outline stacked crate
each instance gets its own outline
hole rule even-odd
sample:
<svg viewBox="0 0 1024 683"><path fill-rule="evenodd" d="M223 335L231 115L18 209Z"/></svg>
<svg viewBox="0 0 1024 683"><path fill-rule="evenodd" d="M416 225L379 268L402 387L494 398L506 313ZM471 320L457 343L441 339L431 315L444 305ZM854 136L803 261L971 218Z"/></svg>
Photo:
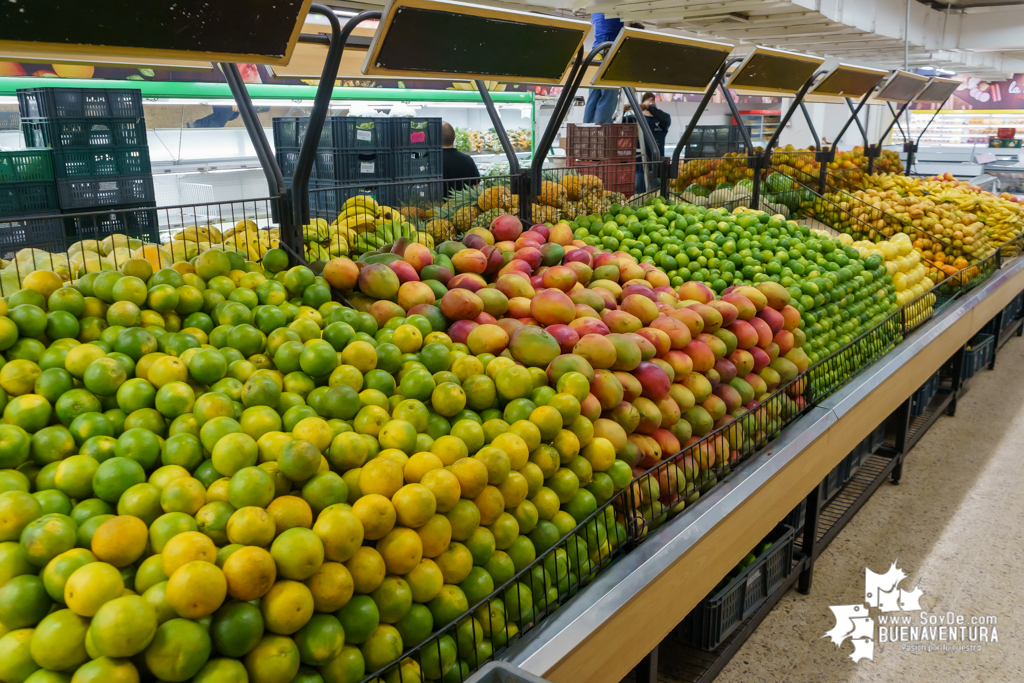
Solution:
<svg viewBox="0 0 1024 683"><path fill-rule="evenodd" d="M427 196L426 181L441 179L440 118L328 117L325 121L310 177L310 207L312 215L331 221L340 213L346 199L358 195L370 195L383 205L411 204L419 195ZM286 182L291 183L309 121L309 117L280 117L272 120L276 156ZM423 179L424 183L400 182Z"/></svg>
<svg viewBox="0 0 1024 683"><path fill-rule="evenodd" d="M567 124L567 167L580 169L580 173L595 175L601 178L605 191L622 193L628 196L633 193L635 185L636 163L638 133L636 124Z"/></svg>
<svg viewBox="0 0 1024 683"><path fill-rule="evenodd" d="M52 215L58 213L57 191L53 173L51 153L50 149L28 149L0 153L0 253L6 254L33 245L44 248L52 243L60 243L63 236L63 228L59 218L32 218L32 216Z"/></svg>
<svg viewBox="0 0 1024 683"><path fill-rule="evenodd" d="M46 147L52 149L52 165L60 211L65 214L93 213L98 215L65 218L68 238L102 238L112 233L121 233L151 241L159 241L155 196L142 102L141 91L132 89L74 88L47 87L17 90L23 133L28 147Z"/></svg>

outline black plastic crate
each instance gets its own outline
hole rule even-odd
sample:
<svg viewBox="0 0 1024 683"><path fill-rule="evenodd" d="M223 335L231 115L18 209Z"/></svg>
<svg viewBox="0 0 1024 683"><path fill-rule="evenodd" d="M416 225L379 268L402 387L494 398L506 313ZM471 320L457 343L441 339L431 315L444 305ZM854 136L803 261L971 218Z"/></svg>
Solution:
<svg viewBox="0 0 1024 683"><path fill-rule="evenodd" d="M432 147L441 147L441 118L437 117L424 118L406 117L396 117L388 120L391 133L391 146L398 149Z"/></svg>
<svg viewBox="0 0 1024 683"><path fill-rule="evenodd" d="M5 254L24 248L35 247L49 251L61 251L65 250L64 235L64 227L60 218L46 218L42 219L29 219L13 221L0 222L0 251Z"/></svg>
<svg viewBox="0 0 1024 683"><path fill-rule="evenodd" d="M145 118L104 119L22 119L22 130L28 147L77 148L119 146L148 147L145 123Z"/></svg>
<svg viewBox="0 0 1024 683"><path fill-rule="evenodd" d="M850 456L848 455L831 471L821 483L820 498L822 502L827 501L834 497L846 482L850 479L852 470Z"/></svg>
<svg viewBox="0 0 1024 683"><path fill-rule="evenodd" d="M996 318L991 319L982 330L983 332L995 335L1003 332L1007 329L1012 326L1015 321L1021 317L1021 313L1024 308L1024 291L1015 297L1011 301L1002 311L1001 326L996 330Z"/></svg>
<svg viewBox="0 0 1024 683"><path fill-rule="evenodd" d="M397 179L440 177L443 173L441 148L416 150L412 149L391 151L391 162L392 176Z"/></svg>
<svg viewBox="0 0 1024 683"><path fill-rule="evenodd" d="M143 109L141 91L136 89L71 88L62 87L44 87L17 90L20 114L27 118L134 118L143 116Z"/></svg>
<svg viewBox="0 0 1024 683"><path fill-rule="evenodd" d="M310 121L310 117L275 117L272 122L272 126L275 149L288 148L299 148L302 144ZM331 147L340 146L341 142L335 139L332 120L339 117L326 117L318 147Z"/></svg>
<svg viewBox="0 0 1024 683"><path fill-rule="evenodd" d="M160 243L158 215L155 203L147 203L107 207L104 211L92 212L66 216L63 220L68 241L87 239L102 239L114 233L124 234L130 237L153 243Z"/></svg>
<svg viewBox="0 0 1024 683"><path fill-rule="evenodd" d="M965 381L973 378L976 374L989 365L992 360L995 348L995 335L978 332L968 343L967 348L964 352L962 367L961 379Z"/></svg>
<svg viewBox="0 0 1024 683"><path fill-rule="evenodd" d="M57 183L60 208L64 210L77 209L87 209L97 207L104 208L115 205L138 204L156 202L152 175L58 180Z"/></svg>
<svg viewBox="0 0 1024 683"><path fill-rule="evenodd" d="M322 218L332 223L341 212L346 201L352 197L361 196L371 196L379 203L385 205L390 195L390 188L382 185L374 186L357 185L339 186L335 183L320 181L311 181L309 191L309 202L311 218Z"/></svg>
<svg viewBox="0 0 1024 683"><path fill-rule="evenodd" d="M343 153L332 149L318 148L314 156L314 162L309 175L310 181L325 181L335 185L345 182L344 163ZM279 148L276 154L284 179L290 182L294 176L300 153L300 148Z"/></svg>
<svg viewBox="0 0 1024 683"><path fill-rule="evenodd" d="M21 182L35 182L52 181L54 177L51 159L51 150L45 149L29 149L4 152L0 150L0 183Z"/></svg>
<svg viewBox="0 0 1024 683"><path fill-rule="evenodd" d="M807 499L805 498L801 500L799 505L792 510L782 522L782 524L790 526L795 530L798 530L803 528L805 522L807 506Z"/></svg>
<svg viewBox="0 0 1024 683"><path fill-rule="evenodd" d="M372 149L388 149L391 145L391 135L392 123L396 120L383 117L333 117L334 127L334 136L338 146L347 149L355 148Z"/></svg>
<svg viewBox="0 0 1024 683"><path fill-rule="evenodd" d="M58 199L57 188L52 180L43 182L19 183L9 183L0 185L0 217L6 216L11 217L47 213L56 213L58 209Z"/></svg>
<svg viewBox="0 0 1024 683"><path fill-rule="evenodd" d="M936 372L911 396L910 415L913 418L919 417L923 415L927 407L935 397L938 391L940 380L940 372Z"/></svg>
<svg viewBox="0 0 1024 683"><path fill-rule="evenodd" d="M792 570L795 529L787 525L781 525L766 538L772 542L772 546L719 590L714 591L690 612L679 630L680 637L686 642L705 651L712 651L765 602L772 593L780 587Z"/></svg>
<svg viewBox="0 0 1024 683"><path fill-rule="evenodd" d="M92 178L111 176L148 175L152 172L148 148L143 147L135 148L120 148L111 146L107 148L97 147L85 149L67 149L53 150L54 173L57 179Z"/></svg>
<svg viewBox="0 0 1024 683"><path fill-rule="evenodd" d="M411 182L391 184L388 188L389 194L387 195L388 205L395 207L415 206L425 208L441 204L445 201L444 183L440 175L433 178L424 178L422 182Z"/></svg>
<svg viewBox="0 0 1024 683"><path fill-rule="evenodd" d="M20 116L19 112L11 111L0 111L0 130L18 130L20 127Z"/></svg>

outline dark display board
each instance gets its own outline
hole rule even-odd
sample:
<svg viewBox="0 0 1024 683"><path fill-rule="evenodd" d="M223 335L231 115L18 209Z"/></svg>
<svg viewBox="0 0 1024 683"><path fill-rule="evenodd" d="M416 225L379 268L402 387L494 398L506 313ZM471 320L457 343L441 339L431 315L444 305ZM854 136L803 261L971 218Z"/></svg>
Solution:
<svg viewBox="0 0 1024 683"><path fill-rule="evenodd" d="M816 95L839 97L861 98L875 87L887 76L887 72L879 70L872 70L844 65L839 65L837 68L812 88L811 92Z"/></svg>
<svg viewBox="0 0 1024 683"><path fill-rule="evenodd" d="M935 78L925 88L916 99L916 102L943 104L962 83L951 79Z"/></svg>
<svg viewBox="0 0 1024 683"><path fill-rule="evenodd" d="M296 40L311 0L167 0L163 2L133 2L122 0L20 0L0 3L0 49L22 52L155 56L254 63L285 63Z"/></svg>
<svg viewBox="0 0 1024 683"><path fill-rule="evenodd" d="M898 71L886 84L874 98L883 101L890 101L896 103L904 103L914 99L917 95L921 93L928 83L929 78L902 71Z"/></svg>
<svg viewBox="0 0 1024 683"><path fill-rule="evenodd" d="M823 59L757 48L738 68L730 78L728 86L733 89L795 94L814 73L817 68L823 63Z"/></svg>
<svg viewBox="0 0 1024 683"><path fill-rule="evenodd" d="M683 39L679 37L627 29L618 38L593 81L594 85L623 86L689 92L703 92L731 53L731 46L712 42Z"/></svg>
<svg viewBox="0 0 1024 683"><path fill-rule="evenodd" d="M388 8L363 70L365 74L383 75L404 74L473 78L494 78L510 81L559 82L582 43L590 26L586 23L496 9L450 3L416 2Z"/></svg>

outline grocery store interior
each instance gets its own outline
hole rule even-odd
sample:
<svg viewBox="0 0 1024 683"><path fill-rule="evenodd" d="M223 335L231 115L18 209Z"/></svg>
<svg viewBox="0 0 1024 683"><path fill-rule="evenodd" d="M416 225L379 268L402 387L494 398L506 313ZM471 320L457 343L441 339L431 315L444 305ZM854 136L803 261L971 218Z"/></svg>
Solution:
<svg viewBox="0 0 1024 683"><path fill-rule="evenodd" d="M1005 681L1021 679L1023 503L1024 386L1012 380L1024 357L1024 6L1011 0L863 0L853 3L765 0L604 2L397 0L174 3L138 14L108 0L59 9L11 1L0 12L0 683L176 682L207 683L738 683L786 681Z"/></svg>

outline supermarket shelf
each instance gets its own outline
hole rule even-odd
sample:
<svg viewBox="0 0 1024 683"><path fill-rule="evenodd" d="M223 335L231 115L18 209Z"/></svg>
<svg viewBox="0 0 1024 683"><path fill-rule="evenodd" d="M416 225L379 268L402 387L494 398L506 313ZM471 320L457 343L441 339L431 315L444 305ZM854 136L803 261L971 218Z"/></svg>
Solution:
<svg viewBox="0 0 1024 683"><path fill-rule="evenodd" d="M978 331L1024 289L1024 258L1009 262L989 280L929 322L890 353L787 430L780 439L743 465L698 503L694 510L666 524L508 652L505 659L554 683L584 680L614 683L626 676L638 662L638 656L658 644L742 557L822 481L848 452L895 411Z"/></svg>

